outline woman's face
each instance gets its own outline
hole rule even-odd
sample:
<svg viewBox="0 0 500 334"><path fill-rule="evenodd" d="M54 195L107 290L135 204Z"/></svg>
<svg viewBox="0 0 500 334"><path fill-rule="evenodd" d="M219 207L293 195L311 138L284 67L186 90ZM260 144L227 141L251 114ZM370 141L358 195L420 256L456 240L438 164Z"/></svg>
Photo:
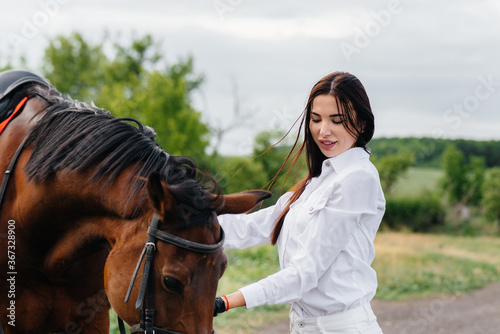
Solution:
<svg viewBox="0 0 500 334"><path fill-rule="evenodd" d="M329 158L334 157L344 152L353 147L357 140L352 134L348 132L344 126L344 122L348 121L342 110L338 110L335 97L328 95L318 95L312 102L309 128L312 136L316 144L324 155Z"/></svg>

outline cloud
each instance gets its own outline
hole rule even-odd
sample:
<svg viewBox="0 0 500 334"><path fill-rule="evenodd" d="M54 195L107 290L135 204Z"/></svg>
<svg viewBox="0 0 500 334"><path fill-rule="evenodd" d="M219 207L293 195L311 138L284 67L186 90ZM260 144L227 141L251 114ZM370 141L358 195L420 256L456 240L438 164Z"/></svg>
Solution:
<svg viewBox="0 0 500 334"><path fill-rule="evenodd" d="M86 37L99 41L105 28L124 37L149 33L162 42L164 54L171 63L186 55L194 56L196 71L205 74L206 81L203 87L206 102L194 97L197 107L205 113L204 118L222 123L230 116L233 106L232 79L237 80L243 111L252 113L253 125L229 134L222 153L234 153L236 142L250 140L261 128L282 126L287 129L302 110L312 85L325 74L337 70L348 71L358 76L365 86L370 97L377 120L377 135L432 135L434 129L441 128L450 136L465 136L469 138L500 138L494 122L499 122L500 87L478 105L469 118L463 118L459 127L454 129L442 118L446 111L473 94L481 78L490 76L500 82L498 33L500 29L500 4L497 0L453 1L408 0L339 2L321 0L312 2L279 0L275 1L254 0L166 1L154 0L141 3L128 0L79 2L67 0L67 5L61 5L60 10L25 47L14 50L2 41L0 48L1 55L10 54L40 58L47 37L75 30L81 31ZM24 18L29 19L40 9L39 2L57 0L34 0L21 3L10 3L4 6L0 29L5 32L20 32ZM349 59L341 49L342 42L359 48ZM215 6L220 3L228 5L223 12ZM366 35L363 45L361 34ZM281 123L270 121L279 118Z"/></svg>

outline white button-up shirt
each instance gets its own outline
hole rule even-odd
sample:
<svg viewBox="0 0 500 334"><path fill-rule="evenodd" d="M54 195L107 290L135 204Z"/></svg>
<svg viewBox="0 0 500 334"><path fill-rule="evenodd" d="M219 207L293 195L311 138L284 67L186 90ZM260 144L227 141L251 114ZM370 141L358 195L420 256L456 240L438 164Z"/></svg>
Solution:
<svg viewBox="0 0 500 334"><path fill-rule="evenodd" d="M373 242L385 210L385 201L377 170L369 160L369 154L361 148L353 148L343 153L324 161L321 174L311 180L298 200L292 204L284 222L278 241L278 250L281 270L257 282L240 289L245 299L247 308L268 304L290 303L297 314L303 318L323 316L342 312L366 304L374 297L377 286L376 271L370 266L375 256ZM280 198L275 205L250 214L230 214L219 216L219 221L226 234L224 248L242 249L270 242L271 236L276 220L286 205L290 192Z"/></svg>

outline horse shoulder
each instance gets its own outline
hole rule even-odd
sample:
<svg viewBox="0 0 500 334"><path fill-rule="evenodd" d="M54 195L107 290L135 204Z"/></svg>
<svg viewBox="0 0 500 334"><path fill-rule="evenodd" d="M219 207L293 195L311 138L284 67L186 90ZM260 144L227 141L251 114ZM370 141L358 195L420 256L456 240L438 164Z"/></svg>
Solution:
<svg viewBox="0 0 500 334"><path fill-rule="evenodd" d="M47 253L44 259L43 265L44 273L51 280L56 282L67 279L66 275L78 261L82 260L103 249L107 246L104 237L100 232L100 229L94 224L88 223L68 231L57 240Z"/></svg>

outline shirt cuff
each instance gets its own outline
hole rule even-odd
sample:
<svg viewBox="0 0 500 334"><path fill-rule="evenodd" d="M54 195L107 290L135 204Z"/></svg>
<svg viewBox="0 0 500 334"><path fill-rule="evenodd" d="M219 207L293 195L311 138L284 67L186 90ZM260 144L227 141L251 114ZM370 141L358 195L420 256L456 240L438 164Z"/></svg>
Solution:
<svg viewBox="0 0 500 334"><path fill-rule="evenodd" d="M245 308L250 308L266 304L267 300L266 298L264 289L260 282L255 283L251 284L240 289L239 290L243 295L246 304Z"/></svg>

